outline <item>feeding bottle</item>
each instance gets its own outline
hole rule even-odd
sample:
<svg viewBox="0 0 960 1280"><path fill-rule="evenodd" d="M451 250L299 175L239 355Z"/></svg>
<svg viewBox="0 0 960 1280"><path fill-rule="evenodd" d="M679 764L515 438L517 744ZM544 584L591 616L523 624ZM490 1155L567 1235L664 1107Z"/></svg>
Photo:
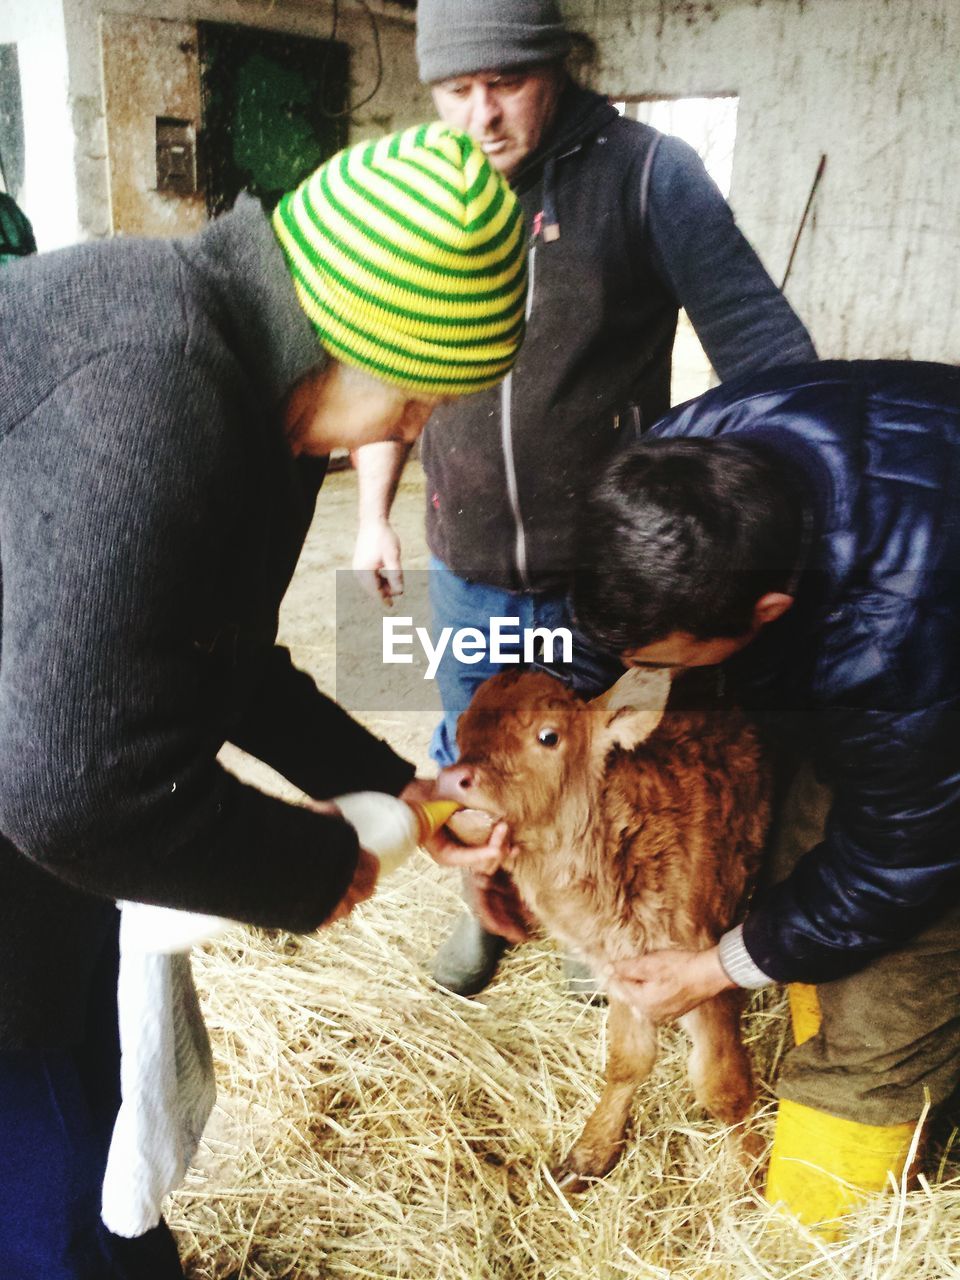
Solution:
<svg viewBox="0 0 960 1280"><path fill-rule="evenodd" d="M420 802L406 801L385 793L365 791L335 797L333 801L345 819L356 831L360 845L377 856L381 864L381 873L386 874L400 865L422 844L442 827L454 812L462 807L456 802L443 800Z"/></svg>

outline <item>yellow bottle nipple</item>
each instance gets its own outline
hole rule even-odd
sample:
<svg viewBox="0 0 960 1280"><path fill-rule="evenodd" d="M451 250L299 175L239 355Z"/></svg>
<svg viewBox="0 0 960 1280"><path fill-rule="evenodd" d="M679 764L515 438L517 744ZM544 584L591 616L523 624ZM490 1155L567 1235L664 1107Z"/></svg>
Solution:
<svg viewBox="0 0 960 1280"><path fill-rule="evenodd" d="M422 844L440 829L456 811L463 807L458 802L442 800L419 802L407 801L416 818L418 826L418 843Z"/></svg>

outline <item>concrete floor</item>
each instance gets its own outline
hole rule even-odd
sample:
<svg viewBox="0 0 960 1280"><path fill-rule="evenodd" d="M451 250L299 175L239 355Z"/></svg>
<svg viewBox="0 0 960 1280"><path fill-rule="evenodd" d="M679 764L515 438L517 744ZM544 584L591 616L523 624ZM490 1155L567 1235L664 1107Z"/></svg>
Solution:
<svg viewBox="0 0 960 1280"><path fill-rule="evenodd" d="M350 572L356 529L357 484L355 471L348 469L329 474L321 490L314 520L281 613L280 640L290 648L297 665L310 673L324 692L336 697L337 655L337 574ZM354 712L372 731L387 739L395 750L417 763L419 770L433 773L427 752L430 735L439 714L439 700L431 699L431 710L411 711L396 709L374 712ZM426 570L429 555L424 536L424 478L418 462L410 461L405 471L392 512L392 521L402 543L404 568L409 571Z"/></svg>

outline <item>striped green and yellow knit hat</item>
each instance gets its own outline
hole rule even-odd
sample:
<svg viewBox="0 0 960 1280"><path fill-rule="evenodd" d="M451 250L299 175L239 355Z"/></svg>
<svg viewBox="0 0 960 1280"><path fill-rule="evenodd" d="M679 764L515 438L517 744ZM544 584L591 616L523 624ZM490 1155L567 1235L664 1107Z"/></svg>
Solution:
<svg viewBox="0 0 960 1280"><path fill-rule="evenodd" d="M346 149L332 158L278 203L272 223L288 263L300 302L325 348L336 358L410 391L429 396L463 395L495 385L512 367L523 339L526 296L526 240L521 209L510 188L467 134L436 121Z"/></svg>

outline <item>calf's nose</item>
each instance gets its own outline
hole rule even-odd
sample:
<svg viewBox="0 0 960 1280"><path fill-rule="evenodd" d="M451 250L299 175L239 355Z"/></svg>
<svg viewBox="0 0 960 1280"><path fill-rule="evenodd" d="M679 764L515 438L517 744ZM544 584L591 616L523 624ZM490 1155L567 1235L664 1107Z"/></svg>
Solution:
<svg viewBox="0 0 960 1280"><path fill-rule="evenodd" d="M469 794L474 784L473 772L468 765L457 764L443 769L440 773L437 780L437 794L446 799L463 801Z"/></svg>

